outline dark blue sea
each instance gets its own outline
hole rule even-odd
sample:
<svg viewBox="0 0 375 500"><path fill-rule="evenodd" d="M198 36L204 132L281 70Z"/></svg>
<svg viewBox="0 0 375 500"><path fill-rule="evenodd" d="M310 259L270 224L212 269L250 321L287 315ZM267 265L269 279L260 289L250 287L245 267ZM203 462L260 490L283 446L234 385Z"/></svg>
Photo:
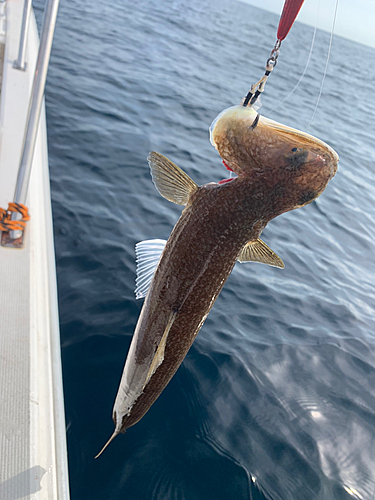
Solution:
<svg viewBox="0 0 375 500"><path fill-rule="evenodd" d="M125 434L118 437L98 460L93 459L113 431L111 414L124 362L143 301L134 300L135 244L144 239L168 237L182 210L161 197L153 186L146 158L151 149L168 156L199 184L221 180L228 175L209 139L208 126L220 111L241 101L251 85L262 76L266 59L274 44L279 16L233 0L119 0L100 2L71 0L61 2L46 91L50 164L57 267L71 495L72 500L346 500L375 498L375 190L374 115L375 50L335 36L322 97L312 125L308 129L322 81L330 35L318 30L307 73L296 91L280 106L305 69L314 29L297 22L282 46L278 64L267 84L260 113L295 128L305 130L330 144L340 155L339 171L321 197L306 207L284 215L271 222L261 237L286 262L284 271L255 263L236 266L179 371L145 417ZM35 6L40 21L42 1Z"/></svg>

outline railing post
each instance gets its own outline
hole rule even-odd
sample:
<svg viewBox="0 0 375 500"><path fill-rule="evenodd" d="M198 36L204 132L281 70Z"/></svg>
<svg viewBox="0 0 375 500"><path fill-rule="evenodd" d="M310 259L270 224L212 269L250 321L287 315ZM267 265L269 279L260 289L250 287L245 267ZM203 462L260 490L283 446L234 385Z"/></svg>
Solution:
<svg viewBox="0 0 375 500"><path fill-rule="evenodd" d="M47 0L40 39L40 43L30 100L21 156L16 185L14 197L14 202L24 204L26 201L33 158L37 134L39 126L39 122L49 61L58 8L59 0ZM10 238L13 240L22 237L22 231L10 231ZM18 219L19 214L13 212L12 219L14 220Z"/></svg>
<svg viewBox="0 0 375 500"><path fill-rule="evenodd" d="M25 0L24 5L22 23L20 37L19 49L18 56L17 60L14 61L13 67L16 69L25 71L26 69L25 56L27 39L29 24L30 15L32 3L32 0Z"/></svg>

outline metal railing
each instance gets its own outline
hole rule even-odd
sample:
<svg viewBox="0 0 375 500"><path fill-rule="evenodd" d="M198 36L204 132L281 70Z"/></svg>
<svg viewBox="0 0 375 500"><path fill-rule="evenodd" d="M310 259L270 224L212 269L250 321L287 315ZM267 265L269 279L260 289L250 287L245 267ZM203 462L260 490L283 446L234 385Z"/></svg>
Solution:
<svg viewBox="0 0 375 500"><path fill-rule="evenodd" d="M19 48L18 57L16 61L14 61L13 68L25 71L26 69L25 56L28 31L30 15L31 12L32 0L25 0L24 5L22 22Z"/></svg>
<svg viewBox="0 0 375 500"><path fill-rule="evenodd" d="M59 0L47 0L40 38L40 42L30 99L21 155L13 202L18 203L25 204L28 190L29 182L42 106L46 79L57 14L59 2ZM32 70L25 67L25 54L29 21L31 8L31 0L25 0L18 58L14 64L14 68L22 70ZM10 240L20 239L22 236L22 231L10 231ZM21 216L17 213L12 213L12 219L15 220Z"/></svg>

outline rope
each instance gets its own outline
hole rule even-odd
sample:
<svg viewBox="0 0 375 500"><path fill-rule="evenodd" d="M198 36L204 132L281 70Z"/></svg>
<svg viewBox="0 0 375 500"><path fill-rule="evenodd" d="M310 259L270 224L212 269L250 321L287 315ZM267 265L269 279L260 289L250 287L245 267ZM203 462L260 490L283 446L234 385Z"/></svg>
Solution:
<svg viewBox="0 0 375 500"><path fill-rule="evenodd" d="M8 232L9 231L19 230L23 231L26 227L26 222L30 220L30 216L28 212L28 208L24 205L19 203L9 202L7 210L0 208L0 231ZM22 219L18 220L11 220L12 213L18 213L22 215Z"/></svg>

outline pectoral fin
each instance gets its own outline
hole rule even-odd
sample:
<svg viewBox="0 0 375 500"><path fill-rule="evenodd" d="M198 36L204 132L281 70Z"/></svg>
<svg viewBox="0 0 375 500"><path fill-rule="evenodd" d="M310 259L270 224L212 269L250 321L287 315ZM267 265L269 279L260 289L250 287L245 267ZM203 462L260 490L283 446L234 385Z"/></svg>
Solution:
<svg viewBox="0 0 375 500"><path fill-rule="evenodd" d="M152 178L155 185L160 194L165 198L170 201L180 205L186 205L188 202L191 195L199 186L182 170L176 165L164 156L156 152L151 152L149 155L148 160L151 171Z"/></svg>
<svg viewBox="0 0 375 500"><path fill-rule="evenodd" d="M267 264L271 266L278 267L283 269L285 266L281 258L266 245L261 239L256 239L258 240L248 242L244 247L241 252L237 260L242 263L251 261L256 262Z"/></svg>
<svg viewBox="0 0 375 500"><path fill-rule="evenodd" d="M164 359L165 348L169 332L175 319L177 313L173 312L170 316L166 327L152 362L147 375L143 388L145 387L158 367L160 366Z"/></svg>

